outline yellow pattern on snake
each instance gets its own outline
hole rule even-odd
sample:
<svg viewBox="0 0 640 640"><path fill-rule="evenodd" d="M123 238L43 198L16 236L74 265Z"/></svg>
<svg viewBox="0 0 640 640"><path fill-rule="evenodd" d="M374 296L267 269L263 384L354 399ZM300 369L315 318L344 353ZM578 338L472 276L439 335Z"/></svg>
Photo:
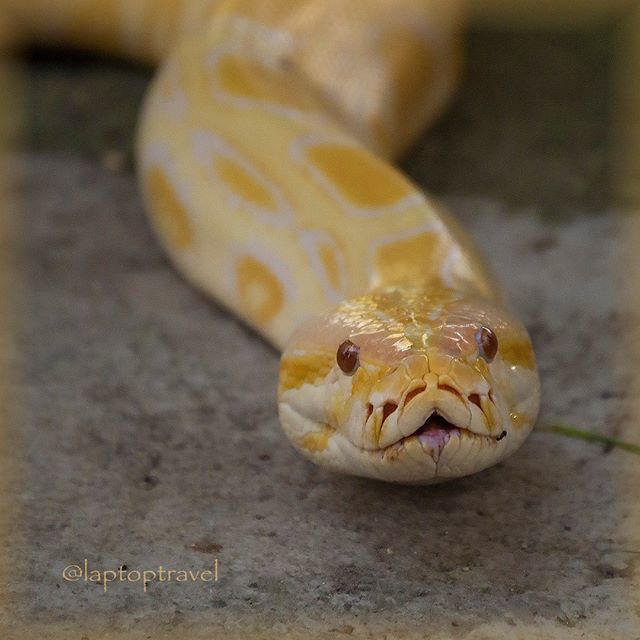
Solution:
<svg viewBox="0 0 640 640"><path fill-rule="evenodd" d="M494 281L460 226L386 160L400 153L440 111L454 87L458 69L462 13L456 0L2 0L3 24L12 41L63 42L161 65L147 98L139 129L138 164L148 211L157 235L180 272L283 350L278 398L281 423L294 446L315 462L335 471L404 483L433 483L479 471L499 461L519 447L535 423L539 401L539 383L531 343L525 330L506 307Z"/></svg>

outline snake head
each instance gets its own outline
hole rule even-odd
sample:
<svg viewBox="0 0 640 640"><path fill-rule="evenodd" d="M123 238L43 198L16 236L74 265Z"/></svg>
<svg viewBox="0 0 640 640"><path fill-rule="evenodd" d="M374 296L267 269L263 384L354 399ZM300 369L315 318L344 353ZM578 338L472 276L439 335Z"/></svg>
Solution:
<svg viewBox="0 0 640 640"><path fill-rule="evenodd" d="M280 422L296 448L312 460L335 471L396 482L426 484L471 474L498 462L519 447L534 425L539 405L539 381L531 342L525 329L504 307L483 298L446 289L431 293L419 287L387 287L343 303L332 312L305 322L294 334L282 355L279 390Z"/></svg>

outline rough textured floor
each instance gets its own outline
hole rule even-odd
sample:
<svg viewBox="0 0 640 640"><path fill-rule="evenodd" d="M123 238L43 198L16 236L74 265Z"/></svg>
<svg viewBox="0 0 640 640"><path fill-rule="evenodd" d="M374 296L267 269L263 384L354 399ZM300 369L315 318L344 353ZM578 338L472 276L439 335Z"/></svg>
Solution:
<svg viewBox="0 0 640 640"><path fill-rule="evenodd" d="M639 637L638 573L640 538L628 525L637 510L630 488L640 486L639 457L539 431L510 460L475 477L432 488L409 488L329 475L297 456L279 430L274 401L278 355L231 317L190 288L170 267L147 228L129 159L133 117L148 74L115 64L38 56L27 63L30 144L14 159L19 171L21 269L18 396L21 529L11 548L18 572L8 587L19 600L10 622L39 623L42 637L62 629L93 639L101 630L131 630L139 623L156 637L184 628L201 637L249 629L332 638L407 633L426 638ZM467 83L446 118L418 144L404 165L415 178L445 200L485 248L536 343L544 389L541 425L560 422L639 439L624 410L625 381L632 370L618 363L619 318L626 310L616 293L621 222L613 216L607 181L607 56L611 33L605 29L580 35L473 33ZM86 559L94 569L206 569L219 559L217 584L189 583L112 584L106 594L100 585L62 580L63 567Z"/></svg>

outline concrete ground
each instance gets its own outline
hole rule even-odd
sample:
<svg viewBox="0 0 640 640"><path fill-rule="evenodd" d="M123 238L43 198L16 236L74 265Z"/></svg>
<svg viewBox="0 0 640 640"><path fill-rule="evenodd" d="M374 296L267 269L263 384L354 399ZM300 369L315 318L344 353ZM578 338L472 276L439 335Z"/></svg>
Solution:
<svg viewBox="0 0 640 640"><path fill-rule="evenodd" d="M117 63L40 54L26 61L28 143L17 157L20 255L16 457L20 472L18 529L8 548L15 563L8 589L17 602L8 619L15 637L21 624L37 625L40 636L96 637L105 632L141 632L145 636L218 637L219 633L291 634L305 637L536 638L640 638L639 572L640 542L636 522L640 459L629 452L536 431L516 455L482 474L433 488L400 487L324 473L294 452L279 429L274 400L278 355L224 311L189 287L170 266L149 232L131 166L131 141L137 110L149 73ZM403 165L414 178L442 199L469 226L497 269L535 342L543 384L542 426L561 422L640 442L640 430L627 414L626 389L635 365L619 358L620 319L628 309L615 291L625 277L617 260L625 222L613 215L609 134L612 30L601 28L578 34L477 32L470 35L468 74L460 94L443 120L418 143ZM218 560L219 582L150 582L146 593L141 582L101 584L63 580L63 569L87 560L90 569L209 569Z"/></svg>

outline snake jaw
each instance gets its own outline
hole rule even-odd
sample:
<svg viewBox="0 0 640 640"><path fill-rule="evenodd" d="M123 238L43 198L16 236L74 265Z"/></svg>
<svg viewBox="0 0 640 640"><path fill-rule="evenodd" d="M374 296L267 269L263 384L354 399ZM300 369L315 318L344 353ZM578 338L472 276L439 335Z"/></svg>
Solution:
<svg viewBox="0 0 640 640"><path fill-rule="evenodd" d="M282 392L280 396L280 415L282 423L295 446L306 456L332 470L403 483L431 484L476 472L497 462L519 446L529 429L513 429L510 420L510 407L496 395L489 384L455 388L443 378L425 380L424 372L418 377L405 377L403 385L393 378L403 367L398 367L385 376L379 371L365 369L359 378L347 378L332 370L315 383ZM372 380L373 392L370 385L364 385L367 372ZM363 396L361 385L368 389Z"/></svg>

